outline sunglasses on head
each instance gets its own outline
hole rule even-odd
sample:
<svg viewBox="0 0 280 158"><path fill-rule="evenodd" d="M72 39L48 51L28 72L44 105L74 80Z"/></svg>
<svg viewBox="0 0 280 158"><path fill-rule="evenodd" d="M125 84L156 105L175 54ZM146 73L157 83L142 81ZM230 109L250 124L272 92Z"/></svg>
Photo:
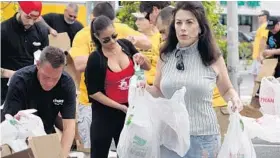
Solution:
<svg viewBox="0 0 280 158"><path fill-rule="evenodd" d="M185 67L184 66L183 60L183 56L181 52L180 54L178 49L175 53L175 56L177 60L176 65L177 70L183 71Z"/></svg>
<svg viewBox="0 0 280 158"><path fill-rule="evenodd" d="M116 33L112 34L111 36L103 38L103 43L106 44L110 42L112 40L110 39L115 40L117 38L118 34L114 34Z"/></svg>
<svg viewBox="0 0 280 158"><path fill-rule="evenodd" d="M149 15L150 17L150 13L147 13L145 17L145 19L150 20Z"/></svg>
<svg viewBox="0 0 280 158"><path fill-rule="evenodd" d="M266 14L262 14L258 15L258 17L261 17L265 15Z"/></svg>

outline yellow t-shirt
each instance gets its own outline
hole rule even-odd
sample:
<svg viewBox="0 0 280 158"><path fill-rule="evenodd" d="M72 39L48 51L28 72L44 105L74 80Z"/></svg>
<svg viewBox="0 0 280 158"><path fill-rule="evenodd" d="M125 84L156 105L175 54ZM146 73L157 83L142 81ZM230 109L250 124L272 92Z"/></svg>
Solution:
<svg viewBox="0 0 280 158"><path fill-rule="evenodd" d="M213 93L213 107L218 107L227 105L227 104L223 98L220 94L218 89L216 86Z"/></svg>
<svg viewBox="0 0 280 158"><path fill-rule="evenodd" d="M151 64L151 70L147 71L145 71L145 76L148 84L152 85L154 81L155 77L157 61L159 57L159 52L161 40L161 34L158 32L152 35L153 36L148 36L148 38L152 43L152 48L148 50L140 50L142 49L138 50L142 53L150 60Z"/></svg>
<svg viewBox="0 0 280 158"><path fill-rule="evenodd" d="M86 27L85 27L77 33L73 40L72 47L70 50L70 53L69 53L74 60L75 57L82 56L87 56L95 50L95 45L91 38L90 29L90 27L88 26ZM125 38L130 35L138 36L143 35L139 32L134 30L128 26L128 25L116 22L114 22L114 26L119 39L124 38ZM81 73L81 77L79 89L80 89L79 102L84 105L90 105L88 98L88 95L85 83L84 81L85 81L84 73L85 72Z"/></svg>
<svg viewBox="0 0 280 158"><path fill-rule="evenodd" d="M253 51L252 58L255 59L258 57L260 49L260 43L263 38L266 40L268 38L268 34L269 30L266 29L267 24L265 23L266 24L262 24L257 30L253 45Z"/></svg>

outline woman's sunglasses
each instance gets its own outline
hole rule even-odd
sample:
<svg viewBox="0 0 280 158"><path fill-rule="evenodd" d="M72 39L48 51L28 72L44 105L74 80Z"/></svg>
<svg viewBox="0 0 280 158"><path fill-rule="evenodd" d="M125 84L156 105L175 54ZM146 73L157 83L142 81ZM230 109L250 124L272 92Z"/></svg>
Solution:
<svg viewBox="0 0 280 158"><path fill-rule="evenodd" d="M184 71L184 67L185 69L183 61L183 56L181 52L180 54L178 49L175 53L175 56L177 60L176 65L177 70Z"/></svg>
<svg viewBox="0 0 280 158"><path fill-rule="evenodd" d="M117 38L118 34L113 34L109 37L107 37L103 38L103 41L101 41L105 44L109 43L111 40L111 39L114 40Z"/></svg>

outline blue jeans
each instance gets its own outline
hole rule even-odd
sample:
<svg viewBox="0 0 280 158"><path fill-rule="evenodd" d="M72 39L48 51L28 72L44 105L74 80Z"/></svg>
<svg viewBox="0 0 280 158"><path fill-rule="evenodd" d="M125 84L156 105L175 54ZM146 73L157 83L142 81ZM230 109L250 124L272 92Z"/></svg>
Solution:
<svg viewBox="0 0 280 158"><path fill-rule="evenodd" d="M218 154L221 144L221 136L219 135L203 135L199 136L190 136L190 148L186 155L182 158L216 158ZM161 158L181 158L179 155L163 146L160 147Z"/></svg>

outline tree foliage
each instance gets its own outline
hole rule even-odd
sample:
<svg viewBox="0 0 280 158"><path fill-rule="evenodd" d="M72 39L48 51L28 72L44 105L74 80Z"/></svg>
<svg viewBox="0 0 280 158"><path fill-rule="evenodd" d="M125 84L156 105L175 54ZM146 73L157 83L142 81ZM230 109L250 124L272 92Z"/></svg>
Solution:
<svg viewBox="0 0 280 158"><path fill-rule="evenodd" d="M139 11L139 7L140 3L139 1L121 1L122 6L117 13L117 17L121 22L126 24L135 29L136 29L135 20L134 15L133 17L132 13L137 12Z"/></svg>
<svg viewBox="0 0 280 158"><path fill-rule="evenodd" d="M216 1L202 1L203 5L205 9L207 18L209 21L211 29L213 32L216 41L225 59L227 59L227 43L225 34L226 28L226 26L221 24L220 22L220 18L222 11L221 7L218 5ZM135 19L132 15L133 12L138 12L139 10L139 6L140 2L138 1L121 1L122 6L117 13L117 17L121 22L126 24L135 29L136 29L135 20ZM251 48L251 44L249 43L240 43L239 48L239 56L246 59L250 58ZM175 6L175 4L174 0L170 3Z"/></svg>
<svg viewBox="0 0 280 158"><path fill-rule="evenodd" d="M220 17L221 9L217 3L218 2L212 1L204 1L202 2L205 8L207 17L210 23L212 29L214 33L216 39L220 44L219 40L221 40L222 36L223 36L225 31L225 27L220 23ZM123 8L120 8L117 14L117 17L121 22L126 24L133 28L136 28L135 23L135 19L132 15L133 12L135 12L139 11L139 6L140 2L138 1L121 1L122 7ZM175 2L171 2L172 5L175 5Z"/></svg>

